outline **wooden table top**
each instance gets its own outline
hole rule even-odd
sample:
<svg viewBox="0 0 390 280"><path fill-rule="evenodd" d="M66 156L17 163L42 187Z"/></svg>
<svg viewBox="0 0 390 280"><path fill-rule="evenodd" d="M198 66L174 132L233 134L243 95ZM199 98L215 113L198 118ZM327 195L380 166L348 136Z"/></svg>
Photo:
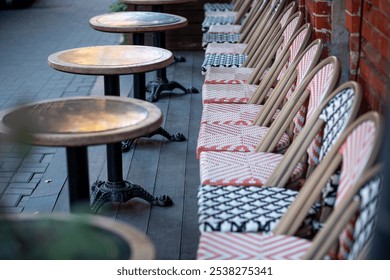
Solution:
<svg viewBox="0 0 390 280"><path fill-rule="evenodd" d="M176 4L180 4L194 2L198 1L196 0L121 0L119 1L126 4L135 5L161 5Z"/></svg>
<svg viewBox="0 0 390 280"><path fill-rule="evenodd" d="M171 64L174 60L173 54L168 50L156 47L150 46L124 45L110 45L108 46L95 46L64 50L50 55L48 58L48 64L53 68L60 71L77 74L94 75L121 75L139 73L152 71L166 67Z"/></svg>
<svg viewBox="0 0 390 280"><path fill-rule="evenodd" d="M65 147L82 146L113 143L142 136L159 128L162 122L162 112L158 107L146 101L130 98L108 96L100 97L92 97L74 97L48 100L32 103L9 109L0 112L0 136L16 141L41 146L60 146Z"/></svg>
<svg viewBox="0 0 390 280"><path fill-rule="evenodd" d="M188 22L186 18L172 14L153 12L130 11L128 12L123 12L109 13L96 16L90 19L89 23L91 27L97 30L106 32L121 33L151 32L169 30L187 26Z"/></svg>

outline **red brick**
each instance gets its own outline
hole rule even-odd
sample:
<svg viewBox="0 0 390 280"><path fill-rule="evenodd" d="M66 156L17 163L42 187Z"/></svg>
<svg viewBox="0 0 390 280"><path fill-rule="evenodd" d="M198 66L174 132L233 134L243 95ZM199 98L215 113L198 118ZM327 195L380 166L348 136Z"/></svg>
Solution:
<svg viewBox="0 0 390 280"><path fill-rule="evenodd" d="M360 16L352 15L347 12L346 15L346 26L348 30L352 33L359 32L360 30Z"/></svg>
<svg viewBox="0 0 390 280"><path fill-rule="evenodd" d="M362 36L368 41L373 42L377 40L378 39L378 35L377 33L371 25L370 23L364 20L362 26Z"/></svg>
<svg viewBox="0 0 390 280"><path fill-rule="evenodd" d="M390 35L390 25L389 23L390 19L388 15L384 15L377 7L372 7L369 9L367 9L363 15L364 19L367 21L380 32L384 34L384 36L388 37L389 39Z"/></svg>
<svg viewBox="0 0 390 280"><path fill-rule="evenodd" d="M362 32L364 38L371 43L376 50L380 52L380 53L383 57L387 57L388 53L388 50L390 46L389 41L389 39L387 38L380 32L368 22L364 21L363 23Z"/></svg>
<svg viewBox="0 0 390 280"><path fill-rule="evenodd" d="M368 92L370 95L374 95L381 99L383 101L385 101L385 95L387 91L387 84L389 83L389 79L387 78L381 73L372 65L368 59L361 59L360 62L360 69L361 77L365 82L365 87Z"/></svg>
<svg viewBox="0 0 390 280"><path fill-rule="evenodd" d="M371 70L366 61L367 60L361 59L360 58L359 65L360 75L365 81L369 82L371 73Z"/></svg>
<svg viewBox="0 0 390 280"><path fill-rule="evenodd" d="M358 51L359 49L360 42L360 38L359 33L355 33L350 35L350 41L349 43L350 51Z"/></svg>
<svg viewBox="0 0 390 280"><path fill-rule="evenodd" d="M321 16L314 14L313 17L313 26L318 29L324 29L331 30L331 25L330 21L331 21L329 16Z"/></svg>
<svg viewBox="0 0 390 280"><path fill-rule="evenodd" d="M384 58L388 60L390 59L389 55L390 47L390 39L388 38L382 37L381 40L380 45L380 49L379 49L381 54Z"/></svg>
<svg viewBox="0 0 390 280"><path fill-rule="evenodd" d="M350 14L355 15L360 15L360 12L361 0L346 0L346 10L350 12Z"/></svg>
<svg viewBox="0 0 390 280"><path fill-rule="evenodd" d="M330 15L331 13L331 3L330 5L329 1L323 1L319 0L318 2L317 0L312 2L314 3L313 8L314 8L313 11L314 12L318 14L326 15Z"/></svg>
<svg viewBox="0 0 390 280"><path fill-rule="evenodd" d="M384 15L390 15L390 1L386 0L373 0L372 2L374 6L378 7L379 9L383 14Z"/></svg>
<svg viewBox="0 0 390 280"><path fill-rule="evenodd" d="M356 71L359 58L359 53L357 52L350 52L350 69L353 70L354 70L354 74L355 74L355 70Z"/></svg>

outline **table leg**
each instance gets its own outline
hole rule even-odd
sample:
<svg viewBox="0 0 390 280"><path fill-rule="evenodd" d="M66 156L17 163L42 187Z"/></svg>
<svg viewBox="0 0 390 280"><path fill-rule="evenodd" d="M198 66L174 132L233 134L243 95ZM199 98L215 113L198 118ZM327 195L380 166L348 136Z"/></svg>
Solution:
<svg viewBox="0 0 390 280"><path fill-rule="evenodd" d="M146 99L145 92L146 92L145 85L146 84L145 73L136 73L133 75L134 87L134 98L144 100ZM144 45L144 34L142 33L133 33L133 44L136 45Z"/></svg>
<svg viewBox="0 0 390 280"><path fill-rule="evenodd" d="M114 143L114 144L107 144L107 158L108 178L106 182L100 181L95 182L92 187L91 204L91 209L93 213L98 212L101 207L106 203L113 202L125 202L136 197L143 199L151 204L151 205L164 207L173 205L172 199L168 196L164 195L157 197L153 196L140 186L127 181L123 180L122 165L122 156L121 147Z"/></svg>
<svg viewBox="0 0 390 280"><path fill-rule="evenodd" d="M80 147L66 147L67 163L68 176L69 196L70 206L71 212L76 212L74 211L80 210L80 206L84 206L82 204L88 205L90 196L89 189L88 157L87 147L82 146Z"/></svg>
<svg viewBox="0 0 390 280"><path fill-rule="evenodd" d="M91 200L90 206L93 213L96 213L106 202L126 202L132 198L137 197L144 199L152 205L165 207L166 206L171 206L173 203L170 197L165 195L159 197L155 197L150 194L140 186L131 183L127 181L123 180L122 149L122 144L119 143L106 144L107 154L107 173L108 177L106 182L102 181L95 182L92 187ZM107 76L104 76L104 83L105 95L110 96L120 96L120 86L119 75L111 75ZM83 165L87 164L84 160ZM86 170L88 171L88 165Z"/></svg>
<svg viewBox="0 0 390 280"><path fill-rule="evenodd" d="M146 91L150 92L150 96L149 101L153 102L158 101L160 94L164 91L171 91L175 89L179 89L183 91L183 93L199 93L199 90L193 87L189 88L186 88L177 82L175 81L168 81L166 73L166 68L162 68L164 69L157 70L157 77L155 81L149 82L147 86ZM165 32L154 32L154 46L162 48L165 48ZM163 12L163 5L154 5L152 9L155 12ZM175 61L185 61L185 58L176 59L175 57Z"/></svg>
<svg viewBox="0 0 390 280"><path fill-rule="evenodd" d="M134 98L145 100L145 73L135 73L134 76ZM164 128L160 127L160 128L153 132L142 136L143 137L151 138L155 135L160 135L172 142L179 142L186 141L186 137L181 133L169 134ZM126 152L129 151L132 145L136 139L130 139L122 141L122 152ZM133 40L134 44L144 44L144 33L133 33ZM117 86L113 84L113 77L108 77L109 81L107 83L114 87L114 92L119 92L119 81ZM108 90L104 92L110 92L110 89L106 89ZM106 79L104 83L106 84Z"/></svg>

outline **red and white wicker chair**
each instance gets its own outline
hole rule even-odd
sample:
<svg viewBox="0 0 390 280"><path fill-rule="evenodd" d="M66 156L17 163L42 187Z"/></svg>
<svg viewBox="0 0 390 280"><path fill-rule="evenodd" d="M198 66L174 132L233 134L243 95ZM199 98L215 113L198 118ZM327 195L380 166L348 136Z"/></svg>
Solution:
<svg viewBox="0 0 390 280"><path fill-rule="evenodd" d="M234 68L236 71L227 71L233 68L213 68L214 69L221 69L218 73L210 76L214 76L214 79L205 80L202 89L202 97L203 103L240 103L247 104L250 99L260 85L256 85L260 82L267 85L267 89L270 93L271 87L275 87L280 80L282 80L287 70L305 49L310 38L311 34L311 28L310 24L305 24L291 39L284 51L279 53L273 62L271 61L273 56L268 56L266 63L260 63L255 69L251 68ZM270 68L266 69L269 63L273 63ZM246 83L246 80L242 80L243 78L248 79L250 83ZM244 71L238 71L241 69L247 71L247 76ZM228 75L223 75L224 69ZM320 45L320 40L316 42Z"/></svg>
<svg viewBox="0 0 390 280"><path fill-rule="evenodd" d="M239 232L202 232L198 249L198 259L278 259L323 258L329 252L337 237L356 212L356 203L351 200L361 188L362 184L367 182L367 178L363 174L374 162L378 154L381 130L381 122L380 117L375 111L364 115L357 120L344 131L332 148L308 179L275 227L269 233ZM311 243L309 240L293 236L301 226L309 211L317 200L328 179L341 166L340 181L337 192L335 208L326 221L324 226ZM342 252L353 252L350 257L354 257L370 236L366 234L372 230L372 218L375 214L374 207L367 207L369 213L361 215L362 220L368 218L369 227L355 227L356 233L354 238L345 239L349 234L341 234L340 242L342 250L338 253L330 255L343 256ZM363 210L368 204L376 201L378 186L370 187L372 191L359 191L360 196L370 195L370 197L362 199ZM269 212L278 216L282 216L270 207ZM347 229L349 233L356 222L348 225ZM270 196L271 203L279 198ZM272 187L257 188L267 190ZM354 248L350 250L343 250L347 247ZM348 246L356 242L355 246ZM362 238L358 235L363 232Z"/></svg>
<svg viewBox="0 0 390 280"><path fill-rule="evenodd" d="M201 124L207 124L243 125L253 125L261 114L269 114L274 105L281 105L281 100L274 100L275 96L279 95L283 97L288 95L289 91L293 92L294 88L299 86L306 76L316 65L322 52L323 45L321 40L315 40L302 52L284 73L273 89L274 83L274 77L268 77L262 81L246 104L234 103L222 103L223 99L218 100L221 104L217 104L217 98L214 103L209 103L203 104ZM272 97L266 100L264 105L261 105L266 96L270 94L272 89ZM266 125L268 124L258 122L259 125ZM272 114L278 114L277 109ZM273 75L271 73L267 75Z"/></svg>
<svg viewBox="0 0 390 280"><path fill-rule="evenodd" d="M201 162L202 169L202 163L206 164L205 171L209 170L210 164L221 164L225 157L235 157L234 161L227 160L225 164L238 164L237 169L248 160L246 157L250 157L255 158L260 156L254 153L262 145L265 140L267 144L272 140L276 141L272 151L281 152L287 149L290 143L291 136L287 133L289 125L293 122L295 126L293 131L296 135L305 123L305 117L308 119L324 98L332 92L338 80L340 72L339 60L335 57L329 57L317 65L305 78L297 88L292 92L287 101L279 112L276 111L278 106L274 106L273 97L273 93L267 101L267 107L273 107L268 110L261 110L258 118L253 125L240 125L207 123L201 125L198 135L197 151L197 155ZM201 178L209 178L211 174L207 175L201 172ZM279 105L285 96L277 96ZM306 107L308 108L307 117L304 111ZM276 112L277 118L271 123ZM307 106L302 103L296 102L308 102ZM286 90L284 94L290 94ZM233 154L229 154L223 155L228 152Z"/></svg>
<svg viewBox="0 0 390 280"><path fill-rule="evenodd" d="M347 126L354 120L360 105L362 95L360 86L354 82L347 82L335 90L321 105L316 111L283 157L274 155L278 161L274 167L267 161L269 170L263 173L264 180L260 185L242 186L222 186L200 185L198 193L198 203L199 225L201 231L255 231L268 232L272 230L297 195L297 191L281 187L291 183L293 176L298 177L303 175L307 177L309 173L304 174L303 170L312 171L322 160ZM303 184L302 180L293 183L295 188ZM304 166L302 158L309 158ZM280 187L258 187L263 186L278 186ZM322 138L317 137L322 134Z"/></svg>

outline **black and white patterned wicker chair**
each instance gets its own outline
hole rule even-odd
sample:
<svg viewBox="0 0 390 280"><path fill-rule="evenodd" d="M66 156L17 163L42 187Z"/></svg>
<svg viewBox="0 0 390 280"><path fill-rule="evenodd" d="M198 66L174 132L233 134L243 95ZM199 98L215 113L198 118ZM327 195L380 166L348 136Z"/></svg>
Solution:
<svg viewBox="0 0 390 280"><path fill-rule="evenodd" d="M244 0L244 1L237 11L206 11L205 13L205 17L201 25L202 30L203 32L207 32L207 31L211 25L219 25L234 24L238 24L242 22L252 6L254 1L252 0Z"/></svg>
<svg viewBox="0 0 390 280"><path fill-rule="evenodd" d="M248 15L244 20L243 24L217 25L211 25L207 32L203 33L202 40L202 47L205 49L209 43L213 42L218 43L222 43L226 42L237 43L239 42L244 43L254 34L256 28L261 28L265 25L267 18L267 12L270 8L270 1L266 0L258 0ZM274 0L271 2L279 1L281 0Z"/></svg>
<svg viewBox="0 0 390 280"><path fill-rule="evenodd" d="M320 231L311 241L288 234L272 234L229 232L201 232L197 255L197 259L280 259L355 259L362 258L362 253L372 237L377 213L377 206L380 194L381 186L380 166L375 166L367 171L355 178L353 184L345 190L345 194L337 197L338 203ZM334 245L338 245L335 252ZM286 216L291 212L288 210Z"/></svg>
<svg viewBox="0 0 390 280"><path fill-rule="evenodd" d="M268 29L273 29L266 32L266 30L247 43L239 44L232 44L226 43L220 44L216 43L212 43L207 46L205 53L205 58L201 68L202 74L205 74L209 68L216 67L239 67L244 66L251 67L255 65L265 54L271 48L280 40L282 40L282 44L280 47L281 51L283 48L294 34L302 26L303 15L299 12L293 14L294 10L292 8L288 8L275 23L269 24Z"/></svg>
<svg viewBox="0 0 390 280"><path fill-rule="evenodd" d="M286 186L304 154L308 154L308 165L317 166L350 122L355 118L361 101L361 90L358 84L350 82L339 87L326 99L316 111L311 119L303 129L276 167L270 170L271 175L262 186L219 185L200 185L198 193L198 203L199 225L201 231L267 232L271 232L297 196L298 191L288 189L281 186ZM317 137L318 133L322 128L323 134L322 140ZM314 207L311 214L318 213ZM317 153L320 146L321 152Z"/></svg>

